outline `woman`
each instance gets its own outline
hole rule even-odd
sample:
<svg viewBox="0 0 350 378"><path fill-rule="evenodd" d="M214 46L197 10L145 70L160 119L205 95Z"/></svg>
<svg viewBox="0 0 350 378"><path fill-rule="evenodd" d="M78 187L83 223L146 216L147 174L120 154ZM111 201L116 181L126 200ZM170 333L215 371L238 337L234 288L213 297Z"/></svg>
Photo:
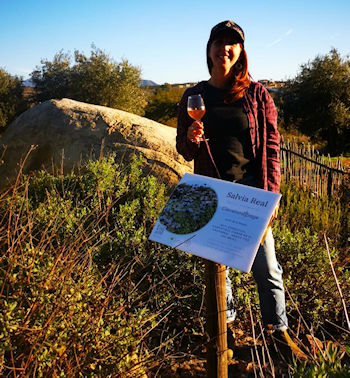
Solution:
<svg viewBox="0 0 350 378"><path fill-rule="evenodd" d="M277 112L272 99L268 92L261 84L251 81L248 71L247 55L244 48L244 33L240 26L232 21L224 21L215 26L211 31L207 47L207 61L210 77L209 81L203 81L185 91L179 106L176 146L179 153L188 161L194 160L194 172L199 174L257 187L279 193L280 181L280 172L279 149L280 137L277 127ZM276 259L273 236L270 228L264 243L259 249L251 270L258 285L260 305L264 326L275 330L274 334L283 340L292 342L286 332L288 325L282 276L282 269ZM196 94L201 94L207 110L201 122L194 121L187 115L187 97ZM227 295L228 303L227 316L228 322L233 321L235 314L232 304L231 284L227 273ZM206 143L201 141L204 135L208 140L209 150ZM276 210L274 216L278 216Z"/></svg>

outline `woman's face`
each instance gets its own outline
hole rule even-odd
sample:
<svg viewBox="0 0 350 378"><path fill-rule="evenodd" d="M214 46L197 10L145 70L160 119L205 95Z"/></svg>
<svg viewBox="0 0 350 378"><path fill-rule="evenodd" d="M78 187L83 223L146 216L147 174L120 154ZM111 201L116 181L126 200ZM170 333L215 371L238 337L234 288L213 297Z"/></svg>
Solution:
<svg viewBox="0 0 350 378"><path fill-rule="evenodd" d="M234 65L238 60L241 53L242 49L240 44L232 33L224 33L217 36L213 41L210 46L209 53L209 57L211 58L213 65L213 69L216 70L224 71L225 75L229 73Z"/></svg>

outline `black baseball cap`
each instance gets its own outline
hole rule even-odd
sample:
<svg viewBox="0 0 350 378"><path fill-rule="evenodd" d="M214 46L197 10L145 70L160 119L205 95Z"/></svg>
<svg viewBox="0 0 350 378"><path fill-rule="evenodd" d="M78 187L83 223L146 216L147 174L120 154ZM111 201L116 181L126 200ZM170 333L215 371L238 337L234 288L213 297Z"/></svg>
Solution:
<svg viewBox="0 0 350 378"><path fill-rule="evenodd" d="M209 42L213 41L217 35L223 32L230 31L234 33L240 43L244 44L244 39L245 39L243 30L242 29L239 25L234 22L230 20L225 21L221 22L212 28L210 35Z"/></svg>

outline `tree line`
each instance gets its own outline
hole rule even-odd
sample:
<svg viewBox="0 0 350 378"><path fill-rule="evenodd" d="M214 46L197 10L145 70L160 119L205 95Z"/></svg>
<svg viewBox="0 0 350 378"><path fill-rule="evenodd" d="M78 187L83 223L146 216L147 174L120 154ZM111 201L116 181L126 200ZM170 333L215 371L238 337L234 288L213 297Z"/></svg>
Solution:
<svg viewBox="0 0 350 378"><path fill-rule="evenodd" d="M313 60L305 64L301 65L300 70L296 77L287 82L277 101L280 109L280 116L284 125L287 130L295 129L306 135L310 136L312 141L323 140L327 142L326 151L332 154L350 153L350 62L349 57L342 58L336 49L332 49L329 53L323 56L318 56Z"/></svg>
<svg viewBox="0 0 350 378"><path fill-rule="evenodd" d="M116 62L105 52L93 45L89 56L77 50L72 54L61 51L56 54L52 60L45 59L41 60L41 65L37 66L30 75L35 89L28 99L23 99L23 83L20 77L10 75L4 70L0 68L0 127L6 126L18 115L30 106L54 98L59 99L64 97L80 101L119 109L140 115L144 115L144 110L147 104L145 91L141 90L141 69L130 64L125 58L120 62Z"/></svg>
<svg viewBox="0 0 350 378"><path fill-rule="evenodd" d="M176 127L177 105L180 100L184 90L167 84L152 90L141 88L141 69L132 65L126 60L116 62L102 50L92 46L89 57L76 49L73 55L59 51L51 61L46 59L30 74L36 90L26 102L23 98L23 84L21 78L9 74L0 68L0 128L7 125L29 106L54 98L69 98L84 102L116 108L140 115L170 126ZM326 141L326 152L333 154L350 153L350 57L342 57L335 48L328 53L302 65L296 77L286 82L282 90L274 96L279 112L279 120L284 129L288 131L297 130L310 137L312 142Z"/></svg>

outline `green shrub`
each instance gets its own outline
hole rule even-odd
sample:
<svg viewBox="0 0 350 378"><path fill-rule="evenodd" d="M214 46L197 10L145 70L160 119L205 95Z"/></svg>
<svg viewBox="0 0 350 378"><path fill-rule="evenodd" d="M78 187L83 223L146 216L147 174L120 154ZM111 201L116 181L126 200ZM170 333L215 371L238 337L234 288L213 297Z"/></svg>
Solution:
<svg viewBox="0 0 350 378"><path fill-rule="evenodd" d="M173 87L169 84L165 84L164 86L158 87L155 91L155 93L150 95L148 103L145 109L145 117L146 117L161 123L172 127L176 127L177 123L177 106L180 101L185 89L183 88Z"/></svg>
<svg viewBox="0 0 350 378"><path fill-rule="evenodd" d="M331 343L330 342L324 352L319 352L317 361L310 363L304 362L296 366L294 372L293 376L296 378L341 378L345 378L350 376L350 366L348 362L344 358L346 352L342 351ZM350 349L348 346L347 350L347 354L350 355Z"/></svg>
<svg viewBox="0 0 350 378"><path fill-rule="evenodd" d="M27 109L27 105L23 97L23 90L22 81L19 77L13 76L8 73L4 70L0 68L0 133L2 132L1 128L6 126L10 124L18 115Z"/></svg>
<svg viewBox="0 0 350 378"><path fill-rule="evenodd" d="M317 234L312 232L306 228L302 231L291 231L285 226L280 226L276 223L274 229L276 248L278 259L284 271L284 283L288 290L291 294L292 300L287 296L287 302L290 313L295 320L299 318L296 306L311 328L315 329L327 319L332 319L332 321L342 323L343 315L343 309L340 298L331 269L325 244L321 244ZM335 266L344 296L349 300L350 286L349 275L347 271L340 266ZM332 261L337 262L339 253L334 247L331 251Z"/></svg>
<svg viewBox="0 0 350 378"><path fill-rule="evenodd" d="M105 376L109 374L124 376L142 374L144 370L162 359L167 350L175 351L187 347L196 329L200 330L201 323L193 320L199 316L191 307L197 301L199 310L202 291L201 283L194 280L193 269L197 259L148 241L147 236L165 201L165 189L155 179L142 173L142 161L136 158L130 166L120 166L110 158L89 163L80 174L56 177L44 172L30 178L23 178L18 188L0 197L0 300L2 309L0 315L0 368L3 374L44 376L61 375Z"/></svg>
<svg viewBox="0 0 350 378"><path fill-rule="evenodd" d="M111 157L88 163L78 174L55 176L42 171L31 177L22 177L17 187L0 195L0 371L4 375L65 376L137 376L169 361L171 356L200 354L206 341L203 316L205 311L203 274L204 266L202 259L147 240L147 238L168 196L167 190L153 177L144 174L142 158L135 158L130 165L120 165ZM342 307L329 266L325 248L319 238L320 229L310 230L304 226L312 220L310 213L297 223L289 222L285 212L298 206L293 192L282 201L281 220L274 225L277 254L283 268L286 286L294 303L288 298L288 308L292 326L296 325L299 315L295 307L295 303L307 323L315 329L327 319L342 326ZM251 328L249 306L258 314L258 296L252 275L233 270L231 276L233 282L240 327L249 332ZM350 292L348 274L341 266L339 250L332 247L331 254L346 301ZM331 247L339 244L337 237L330 240Z"/></svg>
<svg viewBox="0 0 350 378"><path fill-rule="evenodd" d="M44 102L53 98L60 99L64 97L92 104L100 105L119 109L140 115L144 115L144 108L146 105L145 95L143 91L140 87L141 79L141 73L139 68L132 65L124 58L120 63L116 62L106 53L92 44L91 46L90 57L76 49L73 55L69 52L66 53L62 50L55 55L51 61L45 59L41 60L41 66L37 66L35 70L31 73L31 78L36 87L33 99L36 103ZM72 55L74 58L74 64L72 64Z"/></svg>
<svg viewBox="0 0 350 378"><path fill-rule="evenodd" d="M326 197L320 198L316 196L308 190L299 186L294 181L282 182L281 189L282 196L280 216L281 222L287 226L291 230L302 230L308 227L311 231L322 235L324 233L333 240L336 245L345 249L348 242L348 236L350 232L350 210L348 202L340 196L330 199Z"/></svg>

